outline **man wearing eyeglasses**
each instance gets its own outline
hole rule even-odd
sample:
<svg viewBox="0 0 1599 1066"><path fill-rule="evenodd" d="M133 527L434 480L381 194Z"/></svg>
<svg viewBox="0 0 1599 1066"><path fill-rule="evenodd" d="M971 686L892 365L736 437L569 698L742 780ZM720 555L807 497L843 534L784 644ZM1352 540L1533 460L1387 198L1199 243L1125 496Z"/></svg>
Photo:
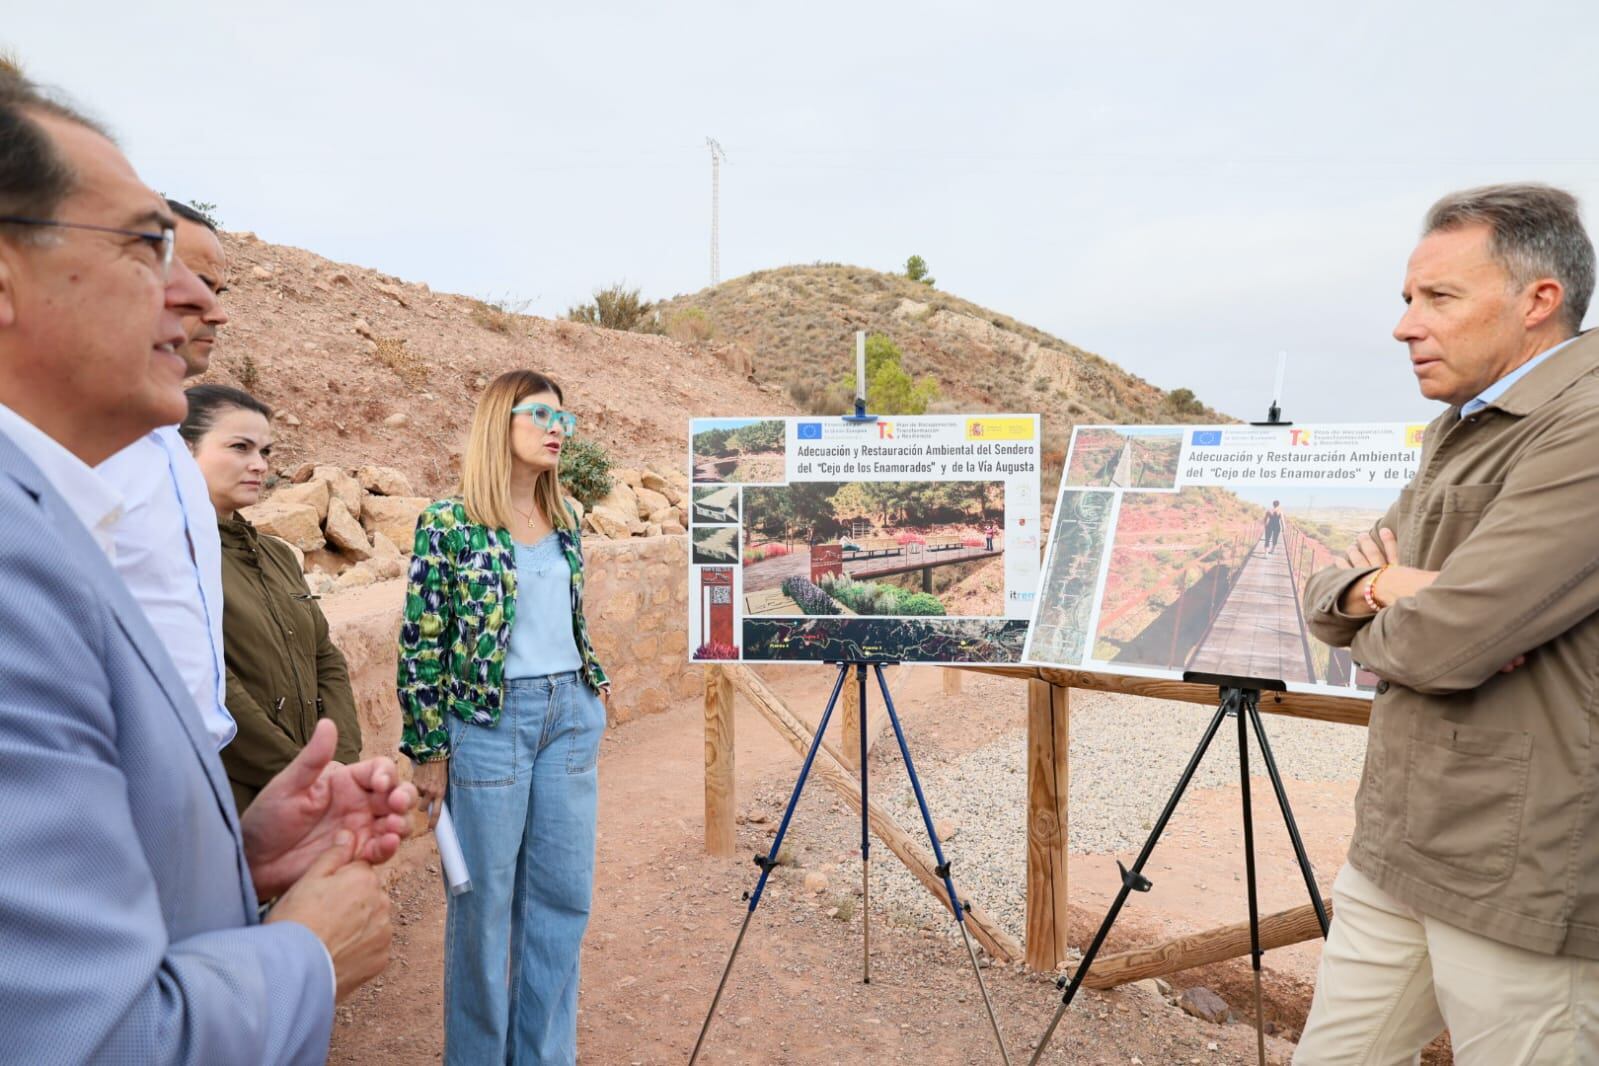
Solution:
<svg viewBox="0 0 1599 1066"><path fill-rule="evenodd" d="M393 856L415 795L385 759L348 767L330 765L334 730L325 728L239 819L211 737L171 659L111 565L123 499L93 468L155 428L184 415L183 309L207 306L215 297L173 253L175 220L109 139L86 120L0 67L0 582L0 1000L1 1059L29 1063L322 1063L327 1053L334 1002L383 969L391 936L386 895L370 865ZM263 924L256 900L281 897Z"/></svg>
<svg viewBox="0 0 1599 1066"><path fill-rule="evenodd" d="M155 429L98 466L97 473L122 493L123 511L114 529L114 564L173 659L218 750L236 737L239 728L226 707L226 677L223 648L223 599L220 537L205 478L173 424ZM206 372L219 329L229 321L220 301L227 279L226 257L213 223L192 207L170 199L165 203L176 217L174 254L202 283L195 291L195 302L179 308L185 339L178 349L187 379Z"/></svg>

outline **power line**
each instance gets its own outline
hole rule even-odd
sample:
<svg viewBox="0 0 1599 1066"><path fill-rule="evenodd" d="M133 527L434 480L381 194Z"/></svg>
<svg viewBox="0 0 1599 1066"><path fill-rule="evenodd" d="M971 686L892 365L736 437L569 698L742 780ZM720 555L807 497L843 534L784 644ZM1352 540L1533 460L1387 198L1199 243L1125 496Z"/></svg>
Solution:
<svg viewBox="0 0 1599 1066"><path fill-rule="evenodd" d="M720 274L719 249L719 164L726 159L726 154L717 140L707 135L706 144L710 151L711 165L711 220L710 243L710 286L719 284Z"/></svg>

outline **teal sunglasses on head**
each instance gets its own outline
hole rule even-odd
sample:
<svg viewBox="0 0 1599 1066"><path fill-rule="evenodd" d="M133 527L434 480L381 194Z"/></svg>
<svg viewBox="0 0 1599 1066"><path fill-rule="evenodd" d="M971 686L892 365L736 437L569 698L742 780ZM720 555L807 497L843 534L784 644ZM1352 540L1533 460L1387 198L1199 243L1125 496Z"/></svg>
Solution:
<svg viewBox="0 0 1599 1066"><path fill-rule="evenodd" d="M511 413L528 413L536 427L547 430L559 427L568 438L575 434L577 426L576 416L570 412L556 409L544 403L537 402L514 406Z"/></svg>

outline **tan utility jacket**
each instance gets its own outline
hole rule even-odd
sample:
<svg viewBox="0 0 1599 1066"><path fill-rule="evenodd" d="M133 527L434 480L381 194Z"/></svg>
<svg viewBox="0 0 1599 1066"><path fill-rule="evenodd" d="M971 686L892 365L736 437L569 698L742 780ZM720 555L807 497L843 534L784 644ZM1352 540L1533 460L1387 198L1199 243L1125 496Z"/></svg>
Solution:
<svg viewBox="0 0 1599 1066"><path fill-rule="evenodd" d="M1384 679L1375 696L1349 862L1389 893L1424 914L1502 942L1545 953L1599 959L1599 539L1599 333L1589 332L1546 359L1487 408L1463 420L1453 408L1427 427L1419 473L1381 522L1398 536L1402 564L1441 572L1435 584L1363 621L1340 612L1339 597L1371 571L1326 569L1312 576L1307 591L1311 630ZM1527 664L1507 675L1498 670L1522 653Z"/></svg>

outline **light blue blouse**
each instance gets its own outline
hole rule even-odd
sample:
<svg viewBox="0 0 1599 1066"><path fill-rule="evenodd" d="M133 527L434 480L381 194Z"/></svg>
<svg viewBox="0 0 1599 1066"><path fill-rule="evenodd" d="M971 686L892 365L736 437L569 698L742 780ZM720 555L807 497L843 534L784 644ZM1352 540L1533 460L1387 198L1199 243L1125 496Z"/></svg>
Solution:
<svg viewBox="0 0 1599 1066"><path fill-rule="evenodd" d="M504 676L507 681L581 670L582 661L573 633L570 570L557 535L552 532L533 546L513 542L517 573L516 614L511 629Z"/></svg>

